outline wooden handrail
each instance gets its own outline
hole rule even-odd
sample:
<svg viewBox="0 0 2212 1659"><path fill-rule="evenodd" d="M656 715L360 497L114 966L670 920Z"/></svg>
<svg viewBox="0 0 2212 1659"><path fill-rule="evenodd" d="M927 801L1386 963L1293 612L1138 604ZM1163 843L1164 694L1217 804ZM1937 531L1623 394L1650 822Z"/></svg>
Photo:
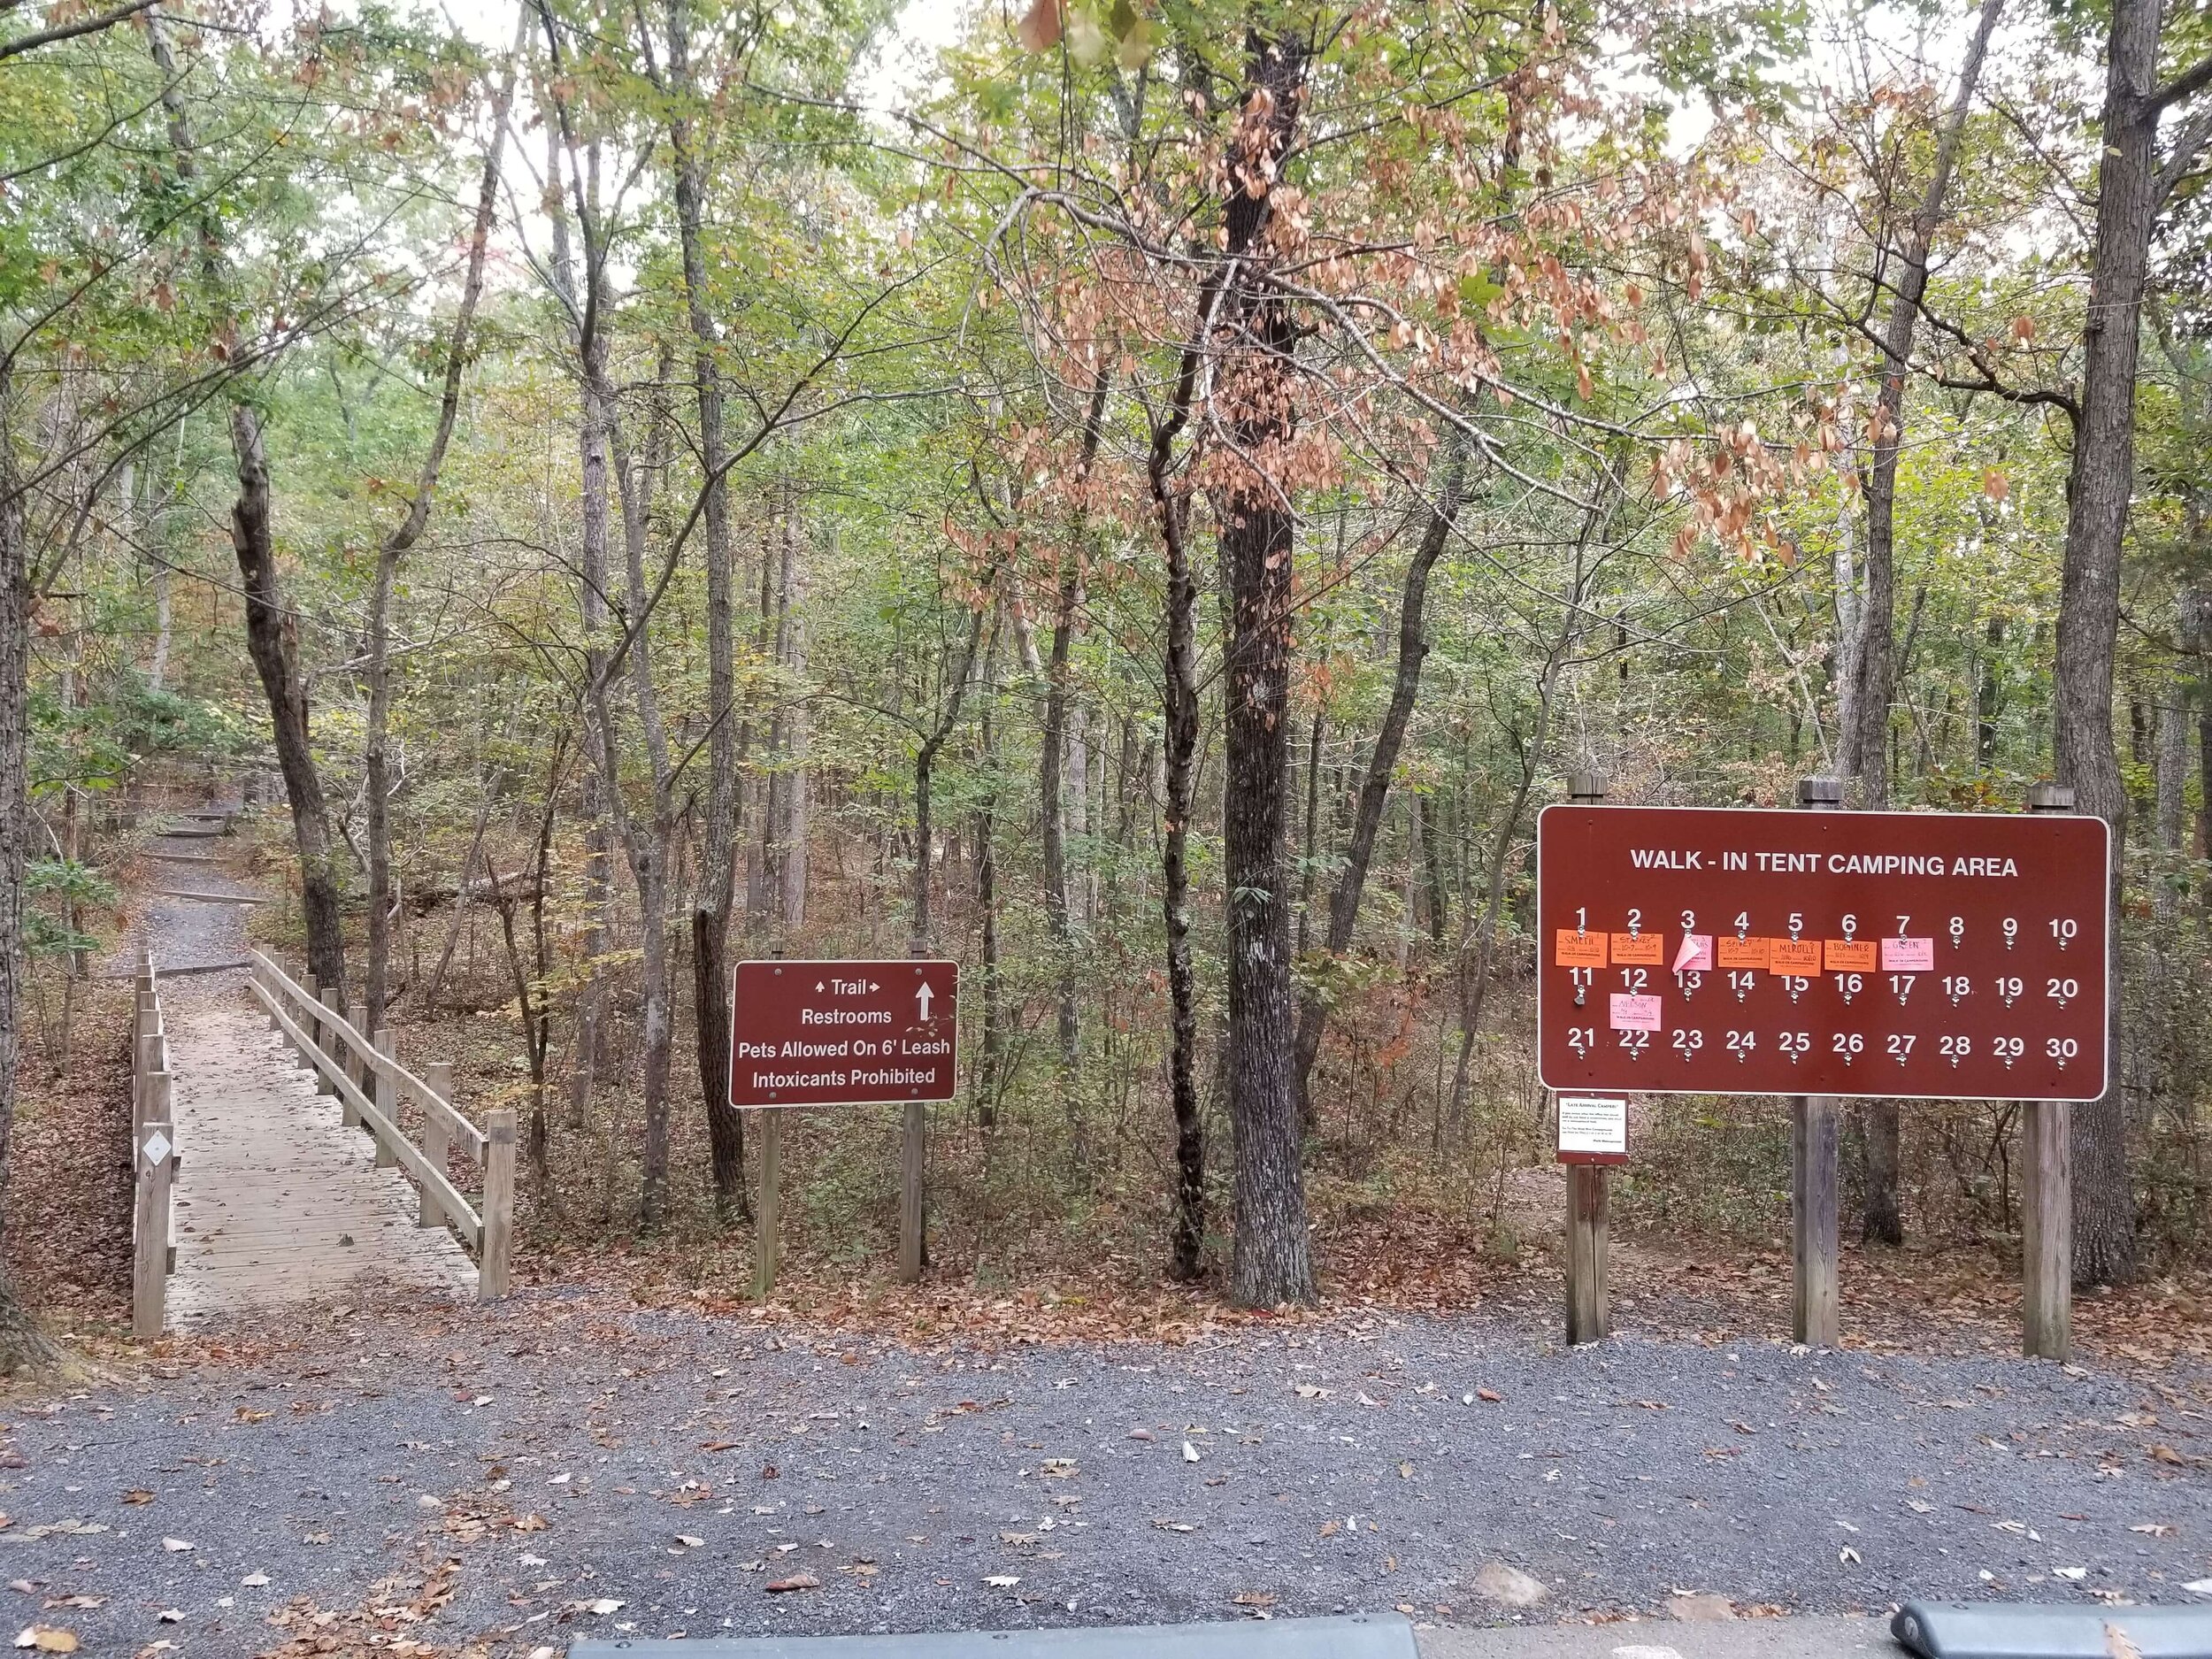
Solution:
<svg viewBox="0 0 2212 1659"><path fill-rule="evenodd" d="M300 1010L310 1012L319 1029L335 1035L371 1075L382 1077L414 1100L426 1115L439 1118L449 1135L458 1138L474 1164L483 1165L489 1138L426 1081L379 1050L349 1021L334 1012L290 978L270 956L257 950L252 953L255 962Z"/></svg>
<svg viewBox="0 0 2212 1659"><path fill-rule="evenodd" d="M284 1006L284 998L272 994L257 979L250 983L257 999L360 1122L419 1185L434 1196L444 1213L472 1250L480 1248L484 1231L482 1218L444 1172L408 1140L397 1123L380 1110L374 1101L356 1085L342 1060L327 1054ZM319 1024L328 1026L335 1023L326 1010L316 1016ZM279 972L280 980L289 986L290 981Z"/></svg>

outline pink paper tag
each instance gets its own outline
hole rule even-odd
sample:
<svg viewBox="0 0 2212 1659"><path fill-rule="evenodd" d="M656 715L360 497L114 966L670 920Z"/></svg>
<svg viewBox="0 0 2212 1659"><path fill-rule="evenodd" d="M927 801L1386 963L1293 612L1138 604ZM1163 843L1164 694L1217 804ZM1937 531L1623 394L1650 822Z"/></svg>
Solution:
<svg viewBox="0 0 2212 1659"><path fill-rule="evenodd" d="M1883 971L1909 972L1932 971L1934 964L1934 940L1931 937L1883 938L1880 942L1881 960Z"/></svg>
<svg viewBox="0 0 2212 1659"><path fill-rule="evenodd" d="M1620 1030L1656 1032L1661 1028L1661 1000L1658 996L1615 993L1610 995L1610 1021L1612 1029Z"/></svg>
<svg viewBox="0 0 2212 1659"><path fill-rule="evenodd" d="M1712 936L1708 934L1686 933L1673 962L1673 972L1710 972L1714 967Z"/></svg>

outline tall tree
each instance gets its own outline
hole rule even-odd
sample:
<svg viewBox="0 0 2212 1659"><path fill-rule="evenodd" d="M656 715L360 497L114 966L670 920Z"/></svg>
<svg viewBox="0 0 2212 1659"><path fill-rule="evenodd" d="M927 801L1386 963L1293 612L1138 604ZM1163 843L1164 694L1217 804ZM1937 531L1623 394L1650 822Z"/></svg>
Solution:
<svg viewBox="0 0 2212 1659"><path fill-rule="evenodd" d="M1855 649L1848 654L1856 680L1846 713L1854 728L1843 735L1844 769L1860 779L1862 805L1870 811L1889 807L1890 728L1894 689L1895 568L1894 553L1897 478L1905 425L1905 396L1914 337L1928 282L1932 245L1941 223L1962 139L1990 40L2002 11L2002 0L1984 0L1959 75L1955 97L1939 130L1931 173L1919 202L1898 233L1896 248L1881 250L1876 282L1892 294L1881 340L1882 374L1870 433L1873 457L1866 485L1867 534L1863 593ZM1900 1119L1895 1102L1865 1102L1866 1163L1863 1235L1867 1241L1898 1245L1903 1239L1899 1192ZM1893 277L1880 271L1893 261Z"/></svg>
<svg viewBox="0 0 2212 1659"><path fill-rule="evenodd" d="M2122 895L2129 808L2113 732L2113 695L2124 549L2135 477L2135 396L2150 244L2162 209L2212 142L2212 104L2198 96L2212 83L2212 54L2162 81L2162 47L2166 27L2163 0L2112 0L2100 138L2095 234L2071 465L2053 684L2056 776L2074 789L2077 810L2103 818L2111 829L2108 976L2118 986L2124 936ZM2139 1265L2122 1078L2124 1031L2122 997L2111 999L2108 1088L2101 1100L2073 1112L2074 1271L2082 1284L2124 1284L2135 1279ZM2161 124L2170 113L2186 110L2170 142L2161 147Z"/></svg>
<svg viewBox="0 0 2212 1659"><path fill-rule="evenodd" d="M1232 1296L1247 1307L1308 1302L1315 1293L1293 1064L1294 1018L1289 923L1293 892L1285 864L1295 511L1288 495L1288 449L1294 434L1292 358L1298 332L1288 302L1266 280L1275 188L1297 128L1313 47L1302 35L1253 27L1247 32L1248 96L1231 146L1224 215L1225 276L1220 391L1228 442L1240 459L1217 493L1216 513L1226 614L1223 846L1226 923L1226 1081L1235 1148Z"/></svg>

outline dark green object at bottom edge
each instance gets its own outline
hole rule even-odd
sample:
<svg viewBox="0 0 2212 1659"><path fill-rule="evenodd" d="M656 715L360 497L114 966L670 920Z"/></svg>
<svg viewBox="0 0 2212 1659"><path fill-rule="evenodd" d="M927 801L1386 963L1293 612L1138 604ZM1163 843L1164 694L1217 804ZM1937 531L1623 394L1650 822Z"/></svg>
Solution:
<svg viewBox="0 0 2212 1659"><path fill-rule="evenodd" d="M2121 1659L2131 1650L2142 1659L2212 1659L2212 1607L2173 1606L2101 1607L1913 1602L1904 1604L1892 1620L1892 1633L1901 1644L1923 1659ZM2124 1645L2111 1635L2114 1630L2124 1636Z"/></svg>

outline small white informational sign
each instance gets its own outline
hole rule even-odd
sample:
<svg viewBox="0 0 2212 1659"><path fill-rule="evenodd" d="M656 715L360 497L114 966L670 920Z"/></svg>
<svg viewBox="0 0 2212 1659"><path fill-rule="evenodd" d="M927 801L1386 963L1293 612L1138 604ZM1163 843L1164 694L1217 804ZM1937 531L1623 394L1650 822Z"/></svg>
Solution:
<svg viewBox="0 0 2212 1659"><path fill-rule="evenodd" d="M1622 1164L1627 1163L1627 1101L1625 1096L1579 1095L1563 1094L1557 1097L1558 1161L1564 1163Z"/></svg>
<svg viewBox="0 0 2212 1659"><path fill-rule="evenodd" d="M172 1149L172 1143L164 1133L157 1128L144 1143L143 1151L148 1166L157 1168L168 1156Z"/></svg>

